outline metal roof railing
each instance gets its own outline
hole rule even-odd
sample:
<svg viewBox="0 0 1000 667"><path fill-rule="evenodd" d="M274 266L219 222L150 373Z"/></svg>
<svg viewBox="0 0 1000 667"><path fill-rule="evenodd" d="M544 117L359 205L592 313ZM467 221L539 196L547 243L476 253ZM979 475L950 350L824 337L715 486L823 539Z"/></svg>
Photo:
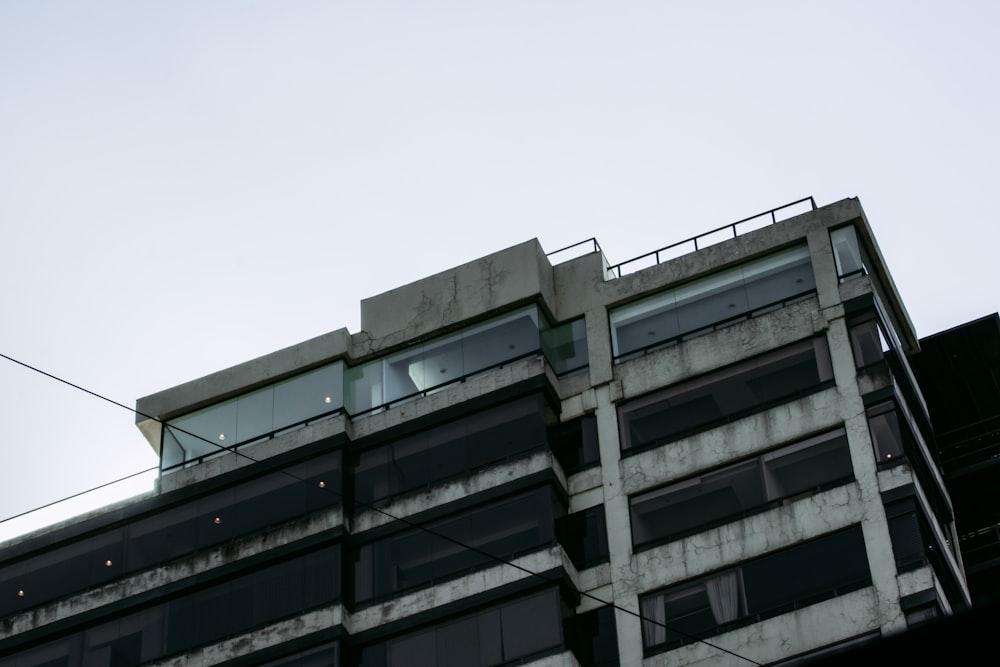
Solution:
<svg viewBox="0 0 1000 667"><path fill-rule="evenodd" d="M808 203L813 211L817 208L814 198L809 196L708 231L691 238L678 242L611 266L607 269L613 277L619 278L626 274L657 264L720 242L783 220L791 215L779 218L777 213ZM792 215L796 215L804 211L798 211ZM703 242L699 248L699 241Z"/></svg>

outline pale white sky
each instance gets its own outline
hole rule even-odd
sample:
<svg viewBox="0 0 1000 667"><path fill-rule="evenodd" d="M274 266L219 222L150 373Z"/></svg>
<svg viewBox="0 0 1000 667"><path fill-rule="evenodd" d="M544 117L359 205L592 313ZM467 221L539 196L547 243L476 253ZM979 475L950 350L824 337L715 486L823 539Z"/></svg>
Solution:
<svg viewBox="0 0 1000 667"><path fill-rule="evenodd" d="M1000 155L998 88L1000 5L994 2L495 2L22 2L0 2L0 351L132 406L137 398L343 326L357 332L360 299L536 236L550 250L596 235L613 263L806 195L822 204L859 195L920 336L999 310L995 193ZM0 359L0 519L156 464L130 413Z"/></svg>

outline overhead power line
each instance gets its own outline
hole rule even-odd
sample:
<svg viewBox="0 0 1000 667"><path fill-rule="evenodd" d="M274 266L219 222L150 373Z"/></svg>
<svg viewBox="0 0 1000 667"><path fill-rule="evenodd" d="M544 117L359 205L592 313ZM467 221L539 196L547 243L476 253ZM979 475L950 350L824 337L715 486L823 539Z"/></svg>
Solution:
<svg viewBox="0 0 1000 667"><path fill-rule="evenodd" d="M0 353L0 357L40 374L142 417L211 445L217 449L231 452L249 461L314 488L311 482L265 460L256 459L233 447L227 447L202 436L165 423L158 418L144 413L132 407L4 354ZM508 559L494 555L405 518L396 516L372 504L355 500L354 504L376 512L395 522L417 529L465 549L549 583L559 583L559 579L550 579L544 575L519 565ZM583 591L577 591L581 596L635 617L645 622L658 626L692 640L755 665L763 666L759 662L706 640L666 624ZM17 515L0 520L0 524L30 513L157 469L158 466L131 474L114 481L103 484ZM320 489L338 498L343 503L344 494L325 486Z"/></svg>

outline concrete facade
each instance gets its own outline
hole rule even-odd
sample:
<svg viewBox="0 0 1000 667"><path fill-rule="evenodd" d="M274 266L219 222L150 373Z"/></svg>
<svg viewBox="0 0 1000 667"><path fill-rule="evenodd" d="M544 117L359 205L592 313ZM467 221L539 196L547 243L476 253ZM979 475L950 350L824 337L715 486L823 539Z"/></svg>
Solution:
<svg viewBox="0 0 1000 667"><path fill-rule="evenodd" d="M920 347L859 202L849 198L621 276L598 250L553 266L535 239L361 302L362 332L337 331L138 400L137 425L165 462L155 495L2 545L0 580L19 599L0 609L0 665L70 664L391 665L438 663L564 665L765 664L903 631L927 617L969 606L949 498L928 444L926 409L905 360ZM218 599L253 607L227 624L207 616L201 630L183 624ZM33 594L52 562L86 568L84 583L53 584L46 596ZM162 557L136 546L187 543ZM854 552L816 559L829 545L850 545ZM766 574L781 566L790 582L783 588ZM830 568L829 585L816 583L814 569ZM651 345L628 342L639 326ZM517 621L530 614L531 632Z"/></svg>

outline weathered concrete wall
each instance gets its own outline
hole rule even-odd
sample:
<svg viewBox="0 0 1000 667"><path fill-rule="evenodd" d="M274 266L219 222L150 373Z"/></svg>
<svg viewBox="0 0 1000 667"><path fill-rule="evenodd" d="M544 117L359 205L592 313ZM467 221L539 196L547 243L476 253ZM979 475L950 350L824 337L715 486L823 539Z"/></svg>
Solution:
<svg viewBox="0 0 1000 667"><path fill-rule="evenodd" d="M536 238L451 269L361 301L361 330L370 341L369 352L373 352L436 332L513 304L529 301L540 295L548 303L554 303L552 269Z"/></svg>

